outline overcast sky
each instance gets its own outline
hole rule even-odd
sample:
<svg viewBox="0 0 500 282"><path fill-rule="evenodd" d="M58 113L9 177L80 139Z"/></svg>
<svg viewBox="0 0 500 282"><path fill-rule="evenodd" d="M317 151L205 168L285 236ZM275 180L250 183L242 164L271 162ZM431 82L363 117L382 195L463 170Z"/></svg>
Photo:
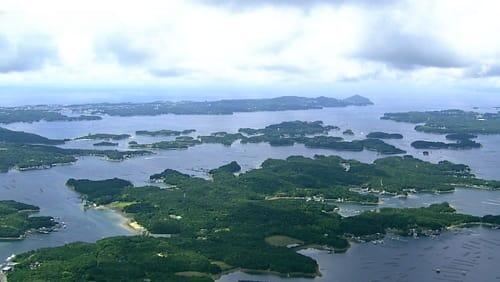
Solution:
<svg viewBox="0 0 500 282"><path fill-rule="evenodd" d="M469 87L494 88L500 87L500 1L452 1L330 0L280 0L270 1L256 0L226 1L210 0L156 1L146 0L136 1L112 0L60 1L52 0L36 1L2 0L0 6L0 85L134 85L139 86L225 84L262 85L318 85L326 83L359 82L405 83L409 85L427 85L460 84Z"/></svg>

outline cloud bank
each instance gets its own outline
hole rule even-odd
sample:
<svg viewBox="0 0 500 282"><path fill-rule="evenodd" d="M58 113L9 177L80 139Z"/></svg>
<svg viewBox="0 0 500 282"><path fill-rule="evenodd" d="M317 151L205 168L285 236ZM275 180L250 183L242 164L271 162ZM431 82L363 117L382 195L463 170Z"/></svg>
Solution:
<svg viewBox="0 0 500 282"><path fill-rule="evenodd" d="M162 1L146 0L133 4L116 0L101 2L94 0L72 4L61 0L50 0L37 4L20 1L8 0L0 18L0 83L71 83L82 84L117 83L155 84L232 83L267 84L286 83L306 84L369 80L405 80L416 83L427 82L473 80L500 86L500 41L497 37L500 21L496 11L500 10L499 1L427 0L412 1L324 0L301 1L295 0L257 1L179 0Z"/></svg>

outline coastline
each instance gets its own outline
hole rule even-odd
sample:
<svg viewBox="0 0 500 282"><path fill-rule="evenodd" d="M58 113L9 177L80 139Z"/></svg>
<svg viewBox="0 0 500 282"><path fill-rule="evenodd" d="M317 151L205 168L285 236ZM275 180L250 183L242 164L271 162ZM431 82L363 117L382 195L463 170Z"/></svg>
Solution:
<svg viewBox="0 0 500 282"><path fill-rule="evenodd" d="M138 224L130 217L124 212L119 209L108 204L109 205L100 205L90 208L97 210L107 210L112 212L118 215L122 220L119 225L124 229L130 232L131 236L144 234L142 233L148 230Z"/></svg>

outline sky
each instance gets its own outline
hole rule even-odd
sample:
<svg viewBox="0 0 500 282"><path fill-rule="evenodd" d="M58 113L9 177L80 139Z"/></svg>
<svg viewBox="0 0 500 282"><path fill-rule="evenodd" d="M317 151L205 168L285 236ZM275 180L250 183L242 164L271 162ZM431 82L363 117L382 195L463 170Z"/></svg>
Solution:
<svg viewBox="0 0 500 282"><path fill-rule="evenodd" d="M31 1L17 0L2 0L0 4L0 92L11 87L55 87L75 89L80 88L183 89L230 86L237 89L273 89L281 87L288 90L307 89L322 91L330 86L348 92L362 92L368 89L398 92L415 87L445 92L464 91L495 92L500 86L500 15L500 1L426 0L405 1L381 0L276 0L272 1L256 0L170 0L158 1L92 0L80 1L58 0Z"/></svg>

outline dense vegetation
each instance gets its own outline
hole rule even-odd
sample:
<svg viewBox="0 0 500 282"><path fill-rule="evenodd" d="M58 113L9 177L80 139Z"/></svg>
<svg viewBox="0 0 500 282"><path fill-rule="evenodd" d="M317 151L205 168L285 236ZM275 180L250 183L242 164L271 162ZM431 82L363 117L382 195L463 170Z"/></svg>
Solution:
<svg viewBox="0 0 500 282"><path fill-rule="evenodd" d="M47 168L59 164L67 164L75 162L77 156L97 156L104 157L109 160L123 160L131 157L149 154L152 152L142 150L136 151L101 150L73 149L66 149L53 146L39 145L0 143L0 172L5 172L12 168L16 168L21 170L41 168Z"/></svg>
<svg viewBox="0 0 500 282"><path fill-rule="evenodd" d="M261 129L243 128L239 129L239 132L248 135L261 135L281 137L299 137L308 135L321 134L325 134L332 130L336 130L340 129L336 126L327 125L325 126L322 121L317 121L309 122L296 120L298 121L292 121L284 122L277 124L273 124Z"/></svg>
<svg viewBox="0 0 500 282"><path fill-rule="evenodd" d="M457 141L468 140L477 138L477 135L466 133L452 133L454 134L449 134L445 136L446 139L451 140Z"/></svg>
<svg viewBox="0 0 500 282"><path fill-rule="evenodd" d="M497 221L497 216L486 216L482 218L457 213L446 203L432 205L426 208L400 209L385 208L377 212L366 212L358 216L342 218L335 214L324 213L312 205L306 206L302 204L281 202L267 205L257 203L241 204L239 208L230 210L220 216L230 218L231 225L221 229L203 228L191 236L183 234L169 239L144 236L107 238L96 243L73 243L62 247L43 249L22 254L15 259L18 263L13 272L8 274L9 281L107 281L111 280L156 281L214 281L214 275L238 267L245 269L271 271L289 275L314 276L318 274L316 262L310 258L303 256L284 246L271 246L265 239L278 234L288 234L301 239L322 244L348 246L345 236L370 236L384 233L388 230L397 230L401 235L418 234L425 234L432 230L440 230L449 226L467 223Z"/></svg>
<svg viewBox="0 0 500 282"><path fill-rule="evenodd" d="M185 149L199 144L210 143L222 144L228 146L239 140L242 144L251 143L268 143L272 146L291 146L297 143L303 144L307 147L337 150L357 151L370 150L383 154L402 154L406 152L379 139L371 139L348 141L343 141L342 137L327 136L330 131L339 129L337 126L325 125L320 121L306 122L308 121L290 121L277 124L273 124L261 129L245 128L239 129L238 133L217 132L204 136L199 136L195 138L188 136L179 136L174 140L157 142L150 144L139 144L134 141L129 143L130 148L174 149Z"/></svg>
<svg viewBox="0 0 500 282"><path fill-rule="evenodd" d="M403 135L402 135L398 133L394 133L378 132L371 132L366 136L367 138L384 139L403 139Z"/></svg>
<svg viewBox="0 0 500 282"><path fill-rule="evenodd" d="M55 140L40 136L32 133L28 133L20 131L14 131L4 128L0 127L0 143L7 143L30 144L40 144L53 145L62 144L66 141L62 140Z"/></svg>
<svg viewBox="0 0 500 282"><path fill-rule="evenodd" d="M376 212L366 212L356 216L343 218L335 210L331 200L377 202L377 196L355 192L349 188L365 187L372 190L402 192L409 188L418 191L436 191L449 190L458 184L500 187L499 183L481 180L474 177L467 166L444 162L433 164L409 157L391 157L378 160L373 164L367 164L334 156L309 158L294 156L284 160L268 159L259 168L235 175L241 168L235 161L211 171L212 179L197 178L169 169L151 176L151 180L165 183L166 187L134 187L127 180L115 179L95 181L70 179L68 184L90 201L102 204L112 203L115 208L121 209L156 237L161 234L170 234L170 238L153 238L148 236L108 238L93 244L75 243L61 247L29 252L18 257L19 264L8 277L10 281L43 280L63 281L86 280L132 280L212 281L214 276L225 270L238 268L278 272L289 275L317 276L317 266L314 260L296 253L294 249L270 243L270 238L288 238L303 245L321 245L341 251L349 247L348 238L366 239L385 234L388 230L404 235L436 233L449 226L471 223L499 224L500 216L476 217L457 213L446 203L420 208L403 209L383 208Z"/></svg>
<svg viewBox="0 0 500 282"><path fill-rule="evenodd" d="M441 111L415 112L391 113L385 113L382 119L392 120L400 122L417 123L422 124L415 127L417 131L432 133L439 133L446 134L450 133L485 134L500 134L500 113L486 113L468 112L460 110L443 110Z"/></svg>
<svg viewBox="0 0 500 282"><path fill-rule="evenodd" d="M454 133L446 135L446 139L455 141L455 143L436 142L430 141L425 141L419 140L412 142L411 146L418 149L470 149L479 148L483 145L475 141L471 140L472 139L477 138L477 136L469 133Z"/></svg>
<svg viewBox="0 0 500 282"><path fill-rule="evenodd" d="M174 149L186 149L193 146L201 144L201 141L192 137L188 136L179 136L174 139L176 140L168 141L163 141L157 142L150 144L140 144L135 141L129 142L129 147L136 149L140 148L155 149L165 149L169 150Z"/></svg>
<svg viewBox="0 0 500 282"><path fill-rule="evenodd" d="M96 243L73 243L63 247L46 249L30 252L18 257L21 264L15 266L15 271L8 276L9 281L153 281L205 282L214 280L208 276L194 277L175 275L188 272L211 273L220 272L220 268L213 264L204 256L195 252L182 250L165 240L148 237L117 237L100 240Z"/></svg>
<svg viewBox="0 0 500 282"><path fill-rule="evenodd" d="M482 187L492 189L500 189L500 181L483 180L476 178L467 165L459 164L455 164L448 161L441 161L435 164L417 159L410 156L402 157L389 157L376 160L373 165L378 171L383 171L382 174L371 177L367 186L371 189L377 191L384 191L394 193L402 193L406 191L427 192L442 192L453 191L455 187Z"/></svg>
<svg viewBox="0 0 500 282"><path fill-rule="evenodd" d="M381 154L403 154L407 152L400 149L379 139L370 139L347 141L337 141L336 137L324 136L316 136L312 138L299 139L299 143L303 143L306 147L313 148L331 149L335 150L352 151L363 151L364 149L377 152Z"/></svg>
<svg viewBox="0 0 500 282"><path fill-rule="evenodd" d="M347 129L342 132L343 135L347 135L351 136L355 135L353 131L351 129Z"/></svg>
<svg viewBox="0 0 500 282"><path fill-rule="evenodd" d="M0 123L6 123L4 124L19 122L35 122L43 120L48 121L72 121L95 120L99 120L103 118L97 116L92 116L84 115L72 117L64 115L58 112L53 110L43 109L32 109L28 107L21 107L19 108L0 108Z"/></svg>
<svg viewBox="0 0 500 282"><path fill-rule="evenodd" d="M52 217L42 216L30 216L31 214L39 211L39 208L35 206L8 200L0 200L0 239L21 239L28 230L44 228L49 229L55 226L57 224Z"/></svg>
<svg viewBox="0 0 500 282"><path fill-rule="evenodd" d="M133 186L131 182L124 180L115 178L113 179L98 181L69 179L66 184L80 194L84 195L85 199L91 202L98 204L107 204L113 201L116 196L121 194L124 190L124 188Z"/></svg>
<svg viewBox="0 0 500 282"><path fill-rule="evenodd" d="M144 135L156 137L157 136L174 136L187 135L195 132L197 130L192 129L189 129L180 131L164 129L165 130L152 131L148 131L144 130L136 131L136 135Z"/></svg>
<svg viewBox="0 0 500 282"><path fill-rule="evenodd" d="M206 136L199 136L198 138L200 139L201 143L209 143L222 144L228 146L232 145L235 141L240 140L244 138L244 134L239 133L216 132Z"/></svg>
<svg viewBox="0 0 500 282"><path fill-rule="evenodd" d="M371 211L365 212L357 216L344 218L342 224L344 232L358 236L369 235L378 233L383 234L388 229L392 229L403 235L407 235L411 233L421 234L425 234L429 231L437 230L441 230L447 227L466 223L479 222L487 222L488 218L481 218L469 215L456 213L454 209L447 203L433 204L428 207L422 208L409 208L405 209L387 208L383 208L377 211Z"/></svg>
<svg viewBox="0 0 500 282"><path fill-rule="evenodd" d="M107 114L113 116L129 116L144 115L148 116L166 114L232 114L238 112L273 111L296 110L318 109L328 107L364 106L373 104L369 99L357 95L344 99L338 99L326 97L322 97L312 98L289 96L266 99L239 99L195 102L193 101L171 102L133 103L111 104L107 103L99 104L77 105L68 107L73 110L83 112L92 112L95 114Z"/></svg>
<svg viewBox="0 0 500 282"><path fill-rule="evenodd" d="M219 173L236 173L241 171L241 166L235 161L233 161L216 169L213 169L208 172L213 175Z"/></svg>
<svg viewBox="0 0 500 282"><path fill-rule="evenodd" d="M122 140L127 139L131 137L131 135L127 134L103 134L105 133L91 134L89 133L88 135L76 138L76 140L82 140L80 139L90 140Z"/></svg>
<svg viewBox="0 0 500 282"><path fill-rule="evenodd" d="M426 141L418 140L411 143L411 146L417 149L469 149L480 148L481 144L472 140L464 139L466 140L458 140L457 142L453 143L448 143L436 141Z"/></svg>

